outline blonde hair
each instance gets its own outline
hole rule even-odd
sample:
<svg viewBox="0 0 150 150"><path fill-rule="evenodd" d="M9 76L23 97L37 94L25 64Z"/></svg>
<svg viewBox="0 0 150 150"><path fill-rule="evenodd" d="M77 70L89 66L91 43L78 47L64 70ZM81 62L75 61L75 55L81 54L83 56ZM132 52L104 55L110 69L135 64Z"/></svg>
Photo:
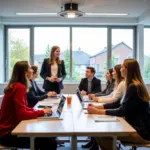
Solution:
<svg viewBox="0 0 150 150"><path fill-rule="evenodd" d="M148 102L150 101L150 98L147 90L141 75L139 64L136 59L128 59L124 60L124 65L127 69L126 85L126 88L128 88L129 84L133 83L137 88L137 91L138 95L143 101Z"/></svg>

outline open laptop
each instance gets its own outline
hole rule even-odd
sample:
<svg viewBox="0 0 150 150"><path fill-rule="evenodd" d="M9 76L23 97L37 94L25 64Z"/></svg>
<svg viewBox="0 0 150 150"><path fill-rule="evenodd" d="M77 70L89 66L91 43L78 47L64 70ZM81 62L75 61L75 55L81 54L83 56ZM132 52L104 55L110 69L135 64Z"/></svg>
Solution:
<svg viewBox="0 0 150 150"><path fill-rule="evenodd" d="M86 95L82 96L82 93L81 96L83 100L85 102L91 102L94 101L87 96L89 95ZM81 93L81 92L77 86L77 91L79 91Z"/></svg>
<svg viewBox="0 0 150 150"><path fill-rule="evenodd" d="M41 117L37 117L40 119L62 119L60 118L62 113L62 112L66 99L66 97L62 95L61 95L59 104L57 110L50 115L45 114L45 115Z"/></svg>
<svg viewBox="0 0 150 150"><path fill-rule="evenodd" d="M84 103L85 101L84 102L83 97L80 90L77 88L76 93L78 97L82 107L82 109L87 109L88 108L88 104Z"/></svg>

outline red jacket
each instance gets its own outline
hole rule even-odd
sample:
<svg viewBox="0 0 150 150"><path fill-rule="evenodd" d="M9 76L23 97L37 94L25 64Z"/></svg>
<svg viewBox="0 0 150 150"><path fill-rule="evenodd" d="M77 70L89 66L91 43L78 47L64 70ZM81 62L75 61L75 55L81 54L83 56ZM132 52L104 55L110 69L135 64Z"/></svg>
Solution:
<svg viewBox="0 0 150 150"><path fill-rule="evenodd" d="M28 105L26 97L26 90L24 85L18 82L14 84L11 91L4 95L4 97L2 103L0 114L0 136L1 136L5 135L13 130L19 123L19 122L23 120L34 119L40 116L42 116L44 115L44 111L42 110L35 110L31 108L28 107Z"/></svg>

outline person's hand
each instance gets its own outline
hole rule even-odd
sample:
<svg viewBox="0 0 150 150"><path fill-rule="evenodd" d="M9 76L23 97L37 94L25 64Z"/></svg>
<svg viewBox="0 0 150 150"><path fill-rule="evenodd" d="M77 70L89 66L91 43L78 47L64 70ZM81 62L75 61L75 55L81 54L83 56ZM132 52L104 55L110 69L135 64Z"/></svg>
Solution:
<svg viewBox="0 0 150 150"><path fill-rule="evenodd" d="M99 110L96 108L92 106L88 106L87 110L89 114L99 114Z"/></svg>
<svg viewBox="0 0 150 150"><path fill-rule="evenodd" d="M94 99L92 98L95 97L95 94L88 94L88 96L90 99Z"/></svg>
<svg viewBox="0 0 150 150"><path fill-rule="evenodd" d="M56 92L48 92L47 95L50 96L56 96Z"/></svg>
<svg viewBox="0 0 150 150"><path fill-rule="evenodd" d="M89 106L87 109L87 110L89 114L93 114L106 115L106 110L102 109L98 109L92 106Z"/></svg>
<svg viewBox="0 0 150 150"><path fill-rule="evenodd" d="M47 107L46 107L43 109L44 113L45 114L52 114L52 109Z"/></svg>
<svg viewBox="0 0 150 150"><path fill-rule="evenodd" d="M56 78L55 81L59 83L60 82L62 81L62 78Z"/></svg>
<svg viewBox="0 0 150 150"><path fill-rule="evenodd" d="M81 93L81 95L86 95L88 93L86 91L82 90Z"/></svg>
<svg viewBox="0 0 150 150"><path fill-rule="evenodd" d="M93 106L94 108L94 106L91 102L90 104L89 102L88 107Z"/></svg>
<svg viewBox="0 0 150 150"><path fill-rule="evenodd" d="M100 98L96 97L91 98L94 100L92 101L98 102L100 100L98 99Z"/></svg>
<svg viewBox="0 0 150 150"><path fill-rule="evenodd" d="M56 79L52 77L48 77L45 79L51 82L54 82L55 80Z"/></svg>

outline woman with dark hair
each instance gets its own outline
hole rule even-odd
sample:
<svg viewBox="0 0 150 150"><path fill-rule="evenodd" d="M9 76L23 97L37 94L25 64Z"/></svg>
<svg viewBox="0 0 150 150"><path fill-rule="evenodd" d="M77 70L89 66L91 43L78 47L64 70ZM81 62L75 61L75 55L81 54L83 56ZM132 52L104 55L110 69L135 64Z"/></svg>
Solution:
<svg viewBox="0 0 150 150"><path fill-rule="evenodd" d="M111 94L113 92L115 84L115 79L113 79L113 74L112 76L113 70L113 68L109 69L108 70L106 73L106 79L107 81L105 89L101 92L96 93L94 94L90 94L88 95L90 99L91 98L97 96L105 96Z"/></svg>
<svg viewBox="0 0 150 150"><path fill-rule="evenodd" d="M51 58L45 59L44 58L44 62L43 62L40 74L41 76L44 80L43 88L44 88L46 92L51 91L55 91L58 95L61 91L62 88L63 90L63 83L62 83L64 79L66 76L66 72L65 68L64 61L59 59L60 53L60 48L57 46L53 46L51 50L50 57Z"/></svg>
<svg viewBox="0 0 150 150"><path fill-rule="evenodd" d="M150 107L149 103L150 101L150 97L147 90L143 80L140 72L140 68L138 63L137 60L133 59L125 59L121 67L121 73L122 75L125 79L125 87L126 87L124 96L123 97L120 101L120 106L117 107L117 108L112 105L108 105L110 106L106 108L108 109L100 109L93 106L88 107L88 113L93 114L108 115L115 116L124 117L125 119L137 132L129 135L130 136L124 137L118 137L118 140L126 142L139 143L149 143L150 141ZM102 150L108 150L112 149L112 143L113 141L111 137L103 138L97 138L97 140Z"/></svg>
<svg viewBox="0 0 150 150"><path fill-rule="evenodd" d="M51 114L52 110L49 108L45 108L42 110L35 110L31 108L28 107L28 105L26 97L26 93L29 89L30 85L29 80L32 76L32 70L30 66L27 61L18 61L14 66L11 78L8 84L4 90L4 97L2 103L0 114L0 133L1 141L2 145L11 146L21 148L29 148L30 146L30 142L29 138L25 137L17 137L16 135L12 135L11 132L22 120L35 119L40 116L44 116L44 114ZM57 143L51 138L35 138L35 148L42 150L44 150L51 149L56 150L57 146Z"/></svg>
<svg viewBox="0 0 150 150"><path fill-rule="evenodd" d="M106 96L94 97L92 97L93 100L97 102L104 103L108 103L113 102L122 97L124 92L125 86L124 80L123 79L121 75L120 68L121 70L121 65L116 65L113 70L113 77L115 80L115 84L114 91L110 94Z"/></svg>

